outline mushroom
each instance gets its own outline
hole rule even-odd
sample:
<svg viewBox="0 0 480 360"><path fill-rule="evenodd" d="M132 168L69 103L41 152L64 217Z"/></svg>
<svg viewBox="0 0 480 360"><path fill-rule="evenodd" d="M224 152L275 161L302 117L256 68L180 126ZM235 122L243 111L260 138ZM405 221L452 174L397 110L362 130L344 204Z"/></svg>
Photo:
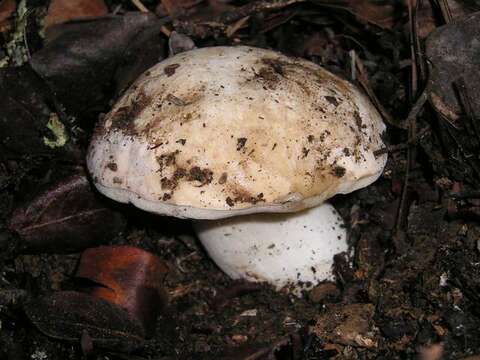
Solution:
<svg viewBox="0 0 480 360"><path fill-rule="evenodd" d="M268 282L278 289L285 288L299 295L302 289L307 289L323 280L332 280L333 276L331 269L334 255L348 250L346 239L346 229L343 225L343 220L333 206L326 202L319 206L294 213L272 213L254 214L209 221L195 221L194 224L197 234L208 254L225 273L235 280L241 278L256 282Z"/></svg>
<svg viewBox="0 0 480 360"><path fill-rule="evenodd" d="M209 47L181 53L155 65L139 78L99 123L92 138L87 157L87 164L97 189L110 198L162 215L193 219L200 240L214 261L231 277L268 282L279 288L292 283L296 291L332 277L333 255L347 249L346 232L342 220L333 208L324 202L336 194L345 194L369 185L380 176L387 159L386 155L375 156L376 151L385 148L381 137L385 127L378 112L364 95L351 84L309 61L288 57L273 51L243 46L233 47Z"/></svg>

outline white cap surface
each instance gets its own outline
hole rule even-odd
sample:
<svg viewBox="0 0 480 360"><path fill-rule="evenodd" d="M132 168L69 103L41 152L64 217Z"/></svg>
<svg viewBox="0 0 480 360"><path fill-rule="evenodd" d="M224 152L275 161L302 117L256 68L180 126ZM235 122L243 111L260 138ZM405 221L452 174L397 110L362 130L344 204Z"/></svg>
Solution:
<svg viewBox="0 0 480 360"><path fill-rule="evenodd" d="M347 251L346 232L342 219L332 205L325 203L317 207L292 214L256 214L232 218L210 221L197 221L193 223L198 236L209 255L222 270L233 279L244 279L255 282L267 282L279 289L288 286L295 292L304 289L308 289L322 281L333 279L332 268L334 255L342 252Z"/></svg>
<svg viewBox="0 0 480 360"><path fill-rule="evenodd" d="M385 128L380 116L369 100L350 83L335 76L313 63L267 50L248 47L211 47L184 52L159 63L142 75L98 125L88 152L87 165L97 188L107 196L121 202L130 202L147 211L184 218L214 219L261 212L292 212L315 206L338 193L348 193L368 185L380 176L386 161L386 154L374 157L374 152L385 147L380 137Z"/></svg>

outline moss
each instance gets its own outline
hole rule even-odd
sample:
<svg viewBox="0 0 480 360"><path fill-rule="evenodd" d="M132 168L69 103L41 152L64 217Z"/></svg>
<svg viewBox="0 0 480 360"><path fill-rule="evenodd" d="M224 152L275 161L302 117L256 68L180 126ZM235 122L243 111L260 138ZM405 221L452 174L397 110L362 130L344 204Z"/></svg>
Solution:
<svg viewBox="0 0 480 360"><path fill-rule="evenodd" d="M28 12L26 0L21 0L18 4L16 14L15 30L12 35L11 39L6 45L6 49L7 55L8 60L4 59L0 64L0 67L4 67L8 65L8 63L15 66L20 66L28 61L28 50L26 46L26 41L25 34L27 22Z"/></svg>
<svg viewBox="0 0 480 360"><path fill-rule="evenodd" d="M47 127L53 134L54 140L48 138L48 137L44 136L43 140L45 145L51 148L63 147L68 140L68 135L65 128L64 124L59 120L57 114L51 112Z"/></svg>

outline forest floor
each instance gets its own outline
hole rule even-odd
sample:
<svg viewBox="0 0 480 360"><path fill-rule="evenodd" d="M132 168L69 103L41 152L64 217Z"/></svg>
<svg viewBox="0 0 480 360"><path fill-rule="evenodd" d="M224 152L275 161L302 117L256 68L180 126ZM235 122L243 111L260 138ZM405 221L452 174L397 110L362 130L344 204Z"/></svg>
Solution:
<svg viewBox="0 0 480 360"><path fill-rule="evenodd" d="M407 1L340 0L178 1L54 0L50 2L1 0L0 5L0 359L64 360L69 359L404 359L480 359L480 157L480 99L476 99L480 82L480 43L475 42L480 33L476 1L457 0ZM240 44L268 48L312 61L358 85L369 96L387 123L388 163L378 182L348 195L336 196L332 201L348 225L350 253L335 259L336 281L320 284L300 298L273 289L266 285L233 281L220 271L200 247L188 221L153 216L129 206L114 204L96 193L85 173L85 152L97 118L109 110L117 96L148 67L184 48ZM156 255L165 266L162 299L166 301L150 336L143 340L133 325L115 333L116 326L124 320L113 307L101 312L93 300L89 309L81 310L85 303L77 292L89 288L75 276L82 251L100 245L131 245ZM162 306L146 301L145 309ZM61 326L57 314L67 314Z"/></svg>

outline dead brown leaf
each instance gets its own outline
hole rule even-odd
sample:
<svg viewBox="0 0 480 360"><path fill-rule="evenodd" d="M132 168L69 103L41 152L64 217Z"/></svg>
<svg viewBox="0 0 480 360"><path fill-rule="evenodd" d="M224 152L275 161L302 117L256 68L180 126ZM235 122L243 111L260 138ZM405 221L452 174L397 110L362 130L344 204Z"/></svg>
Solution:
<svg viewBox="0 0 480 360"><path fill-rule="evenodd" d="M191 15L191 12L194 12L198 10L198 6L204 2L203 0L161 0L158 5L155 11L156 14L161 17L168 15L174 19L180 16L187 15L185 14Z"/></svg>
<svg viewBox="0 0 480 360"><path fill-rule="evenodd" d="M19 235L25 252L53 252L58 253L82 250L88 247L97 245L111 238L124 229L126 224L125 219L122 214L109 208L105 203L92 189L86 175L82 170L53 183L45 189L40 189L31 195L29 200L15 208L8 223L9 229Z"/></svg>
<svg viewBox="0 0 480 360"><path fill-rule="evenodd" d="M183 13L184 7L183 1L163 0L161 0L161 3L166 12L173 18L175 18L182 13Z"/></svg>
<svg viewBox="0 0 480 360"><path fill-rule="evenodd" d="M391 29L393 26L395 21L394 14L395 16L394 7L390 4L377 4L371 1L359 0L349 0L349 8L352 13L361 21L365 21L371 23L380 27L384 29Z"/></svg>
<svg viewBox="0 0 480 360"><path fill-rule="evenodd" d="M317 3L328 8L340 9L348 12L355 16L358 21L375 25L383 29L391 29L395 23L396 16L399 15L395 8L392 4L385 2L377 2L370 0L347 0L343 1L335 0L330 0L326 1L322 0L314 0L314 3Z"/></svg>
<svg viewBox="0 0 480 360"><path fill-rule="evenodd" d="M47 36L45 47L33 54L31 64L37 74L48 83L51 89L69 114L73 114L78 117L81 126L96 118L99 112L108 109L108 102L112 97L112 89L120 91L124 89L144 71L163 58L164 41L159 29L163 23L151 13L131 12L124 15L112 15L88 20L71 22L54 26L47 31L53 36Z"/></svg>
<svg viewBox="0 0 480 360"><path fill-rule="evenodd" d="M459 119L468 114L467 104L473 114L480 114L480 101L477 95L480 91L479 78L480 61L478 57L480 46L478 41L480 13L476 13L459 21L437 28L428 38L426 42L426 54L431 66L429 82L429 100L439 114L457 128L465 124L465 119ZM460 88L464 90L471 103L465 103L461 97Z"/></svg>
<svg viewBox="0 0 480 360"><path fill-rule="evenodd" d="M71 342L78 342L86 331L94 346L119 351L129 352L142 346L144 341L144 334L140 324L129 316L123 309L108 302L82 293L71 291L62 291L28 301L23 306L28 319L43 333L53 338Z"/></svg>
<svg viewBox="0 0 480 360"><path fill-rule="evenodd" d="M317 316L315 326L311 328L311 332L325 341L335 343L357 347L373 348L378 345L378 340L374 325L373 318L375 310L373 304L351 304L347 305L333 305L329 306L327 311Z"/></svg>
<svg viewBox="0 0 480 360"><path fill-rule="evenodd" d="M420 347L418 351L419 355L419 360L441 360L444 354L444 347L442 343L435 343L437 344L433 344Z"/></svg>
<svg viewBox="0 0 480 360"><path fill-rule="evenodd" d="M4 32L9 30L11 25L9 20L13 15L16 9L16 2L13 0L1 0L0 3L0 33Z"/></svg>
<svg viewBox="0 0 480 360"><path fill-rule="evenodd" d="M67 22L71 20L82 18L90 18L99 17L108 14L108 9L103 0L52 0L50 3L47 14L45 18L45 29L55 25Z"/></svg>
<svg viewBox="0 0 480 360"><path fill-rule="evenodd" d="M119 306L127 311L131 316L139 321L147 333L152 332L155 327L156 319L165 301L165 292L163 288L163 279L168 270L167 266L155 255L135 247L129 246L102 246L85 250L81 258L76 275L77 277L87 279L98 284L89 289L90 294Z"/></svg>

